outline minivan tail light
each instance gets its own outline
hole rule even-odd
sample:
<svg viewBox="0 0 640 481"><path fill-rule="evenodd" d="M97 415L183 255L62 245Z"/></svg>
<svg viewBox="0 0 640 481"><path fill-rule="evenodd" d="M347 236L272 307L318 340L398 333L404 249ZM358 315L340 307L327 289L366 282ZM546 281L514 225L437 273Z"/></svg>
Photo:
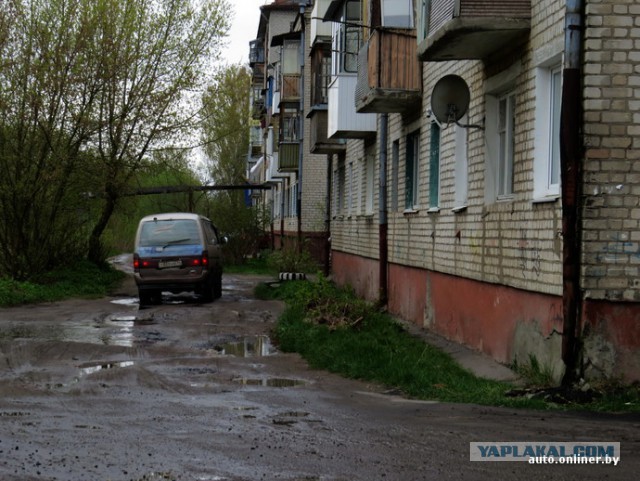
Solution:
<svg viewBox="0 0 640 481"><path fill-rule="evenodd" d="M138 254L134 254L133 261L133 267L135 272L138 272L140 267L140 260Z"/></svg>
<svg viewBox="0 0 640 481"><path fill-rule="evenodd" d="M203 267L207 267L208 265L208 255L207 251L203 251L201 261Z"/></svg>

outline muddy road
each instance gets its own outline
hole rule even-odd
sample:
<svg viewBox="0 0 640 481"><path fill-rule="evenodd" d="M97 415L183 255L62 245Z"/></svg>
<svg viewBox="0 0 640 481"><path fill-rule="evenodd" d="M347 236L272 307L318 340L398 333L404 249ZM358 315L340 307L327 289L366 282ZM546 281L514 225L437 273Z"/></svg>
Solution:
<svg viewBox="0 0 640 481"><path fill-rule="evenodd" d="M98 300L77 300L0 310L0 481L26 480L105 481L136 480L248 481L269 480L310 481L559 479L566 480L634 480L640 468L640 421L637 416L548 413L406 400L386 393L383 388L312 370L297 355L278 352L269 334L282 308L280 303L254 300L251 293L258 277L225 274L223 298L211 304L201 304L188 295L164 297L163 304L139 311L135 287L130 278L110 297ZM621 443L621 463L617 466L530 465L522 462L469 462L470 441L600 441Z"/></svg>

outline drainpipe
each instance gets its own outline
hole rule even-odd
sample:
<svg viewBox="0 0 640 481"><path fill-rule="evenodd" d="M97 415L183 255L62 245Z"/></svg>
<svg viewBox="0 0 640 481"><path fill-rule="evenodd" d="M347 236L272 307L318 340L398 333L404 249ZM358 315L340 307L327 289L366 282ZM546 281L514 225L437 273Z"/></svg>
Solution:
<svg viewBox="0 0 640 481"><path fill-rule="evenodd" d="M579 367L582 297L580 281L582 228L581 196L582 192L582 157L583 151L581 142L582 98L581 72L584 10L583 0L567 0L565 18L565 47L562 77L562 93L560 149L562 202L563 264L563 325L562 358L566 369L562 384L569 385L576 381Z"/></svg>
<svg viewBox="0 0 640 481"><path fill-rule="evenodd" d="M332 161L333 157L331 154L327 154L327 190L325 202L325 229L324 262L324 274L327 278L330 274L331 268L330 260L331 256L331 198L332 174Z"/></svg>
<svg viewBox="0 0 640 481"><path fill-rule="evenodd" d="M381 306L386 305L388 298L388 231L387 208L387 147L388 125L388 113L382 113L380 116L380 149L379 154L380 162L379 173L380 177L379 186L379 302Z"/></svg>
<svg viewBox="0 0 640 481"><path fill-rule="evenodd" d="M305 42L306 20L305 16L306 4L306 0L300 0L299 9L301 24L301 34L299 58L300 60L300 80L299 95L300 95L298 136L299 140L298 177L297 202L296 211L297 221L298 252L303 253L302 216L303 167L304 153L304 100L304 79L305 57Z"/></svg>

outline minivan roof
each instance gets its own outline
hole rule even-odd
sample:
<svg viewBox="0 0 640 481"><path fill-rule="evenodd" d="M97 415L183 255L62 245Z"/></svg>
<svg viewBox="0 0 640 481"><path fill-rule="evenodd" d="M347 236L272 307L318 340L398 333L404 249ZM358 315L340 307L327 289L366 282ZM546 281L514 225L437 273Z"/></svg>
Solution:
<svg viewBox="0 0 640 481"><path fill-rule="evenodd" d="M208 220L207 218L198 214L193 213L179 212L175 212L173 213L166 213L154 214L143 217L140 222L145 222L157 220L162 221L170 220L193 219L193 220L204 219Z"/></svg>

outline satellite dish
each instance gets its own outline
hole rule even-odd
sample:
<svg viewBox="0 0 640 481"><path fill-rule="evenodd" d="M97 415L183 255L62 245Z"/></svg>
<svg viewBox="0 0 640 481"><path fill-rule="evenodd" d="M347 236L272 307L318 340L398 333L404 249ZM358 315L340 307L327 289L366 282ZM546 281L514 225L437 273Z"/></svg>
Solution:
<svg viewBox="0 0 640 481"><path fill-rule="evenodd" d="M465 81L460 76L451 74L443 77L437 82L432 91L431 100L431 109L438 122L444 124L448 124L452 122L457 122L464 116L468 109L470 100L470 91Z"/></svg>

